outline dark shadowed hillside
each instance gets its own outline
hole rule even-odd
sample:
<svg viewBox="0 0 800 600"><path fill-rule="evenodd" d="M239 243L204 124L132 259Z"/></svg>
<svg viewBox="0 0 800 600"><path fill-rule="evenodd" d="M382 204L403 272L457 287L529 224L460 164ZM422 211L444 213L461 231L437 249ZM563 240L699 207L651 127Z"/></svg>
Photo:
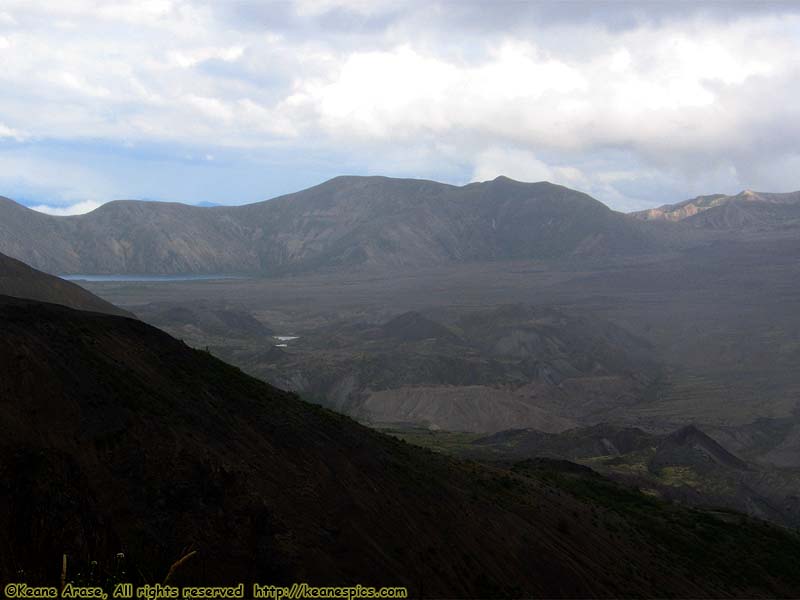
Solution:
<svg viewBox="0 0 800 600"><path fill-rule="evenodd" d="M170 203L115 201L82 216L56 217L37 213L3 198L0 202L0 251L53 273L220 273L243 272L286 273L325 267L377 266L381 267L412 266L512 258L550 258L570 256L639 253L652 247L638 225L583 193L548 183L521 183L505 178L459 187L429 181L378 177L339 177L312 188L264 202L244 206L204 208Z"/></svg>
<svg viewBox="0 0 800 600"><path fill-rule="evenodd" d="M37 300L67 306L78 309L113 314L131 316L127 312L105 301L74 284L36 270L19 261L0 254L0 295Z"/></svg>
<svg viewBox="0 0 800 600"><path fill-rule="evenodd" d="M540 457L576 461L620 482L653 495L696 506L732 508L791 528L800 527L800 469L784 468L744 461L699 428L689 425L665 434L646 432L640 428L603 424L555 433L526 429L513 429L482 437L475 434L421 430L389 430L394 434L410 442L463 457L495 463Z"/></svg>
<svg viewBox="0 0 800 600"><path fill-rule="evenodd" d="M57 583L62 552L79 562L126 552L138 581L161 581L169 565L189 546L199 551L173 578L172 582L229 583L239 581L401 585L433 597L542 596L795 596L800 588L800 540L793 534L745 519L681 508L630 492L569 464L527 464L510 471L455 461L391 439L273 388L138 321L5 297L0 300L0 424L4 433L0 448L0 523L5 537L0 553L0 578L7 580L21 571L30 583Z"/></svg>

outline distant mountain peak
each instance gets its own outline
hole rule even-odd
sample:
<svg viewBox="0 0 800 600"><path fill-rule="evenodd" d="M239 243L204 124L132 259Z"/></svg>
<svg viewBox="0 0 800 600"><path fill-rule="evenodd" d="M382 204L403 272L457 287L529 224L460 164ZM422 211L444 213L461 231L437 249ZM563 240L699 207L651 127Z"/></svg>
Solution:
<svg viewBox="0 0 800 600"><path fill-rule="evenodd" d="M504 175L499 175L493 180L491 181L496 182L503 182L520 183L520 181L516 180Z"/></svg>
<svg viewBox="0 0 800 600"><path fill-rule="evenodd" d="M800 205L800 192L778 193L757 192L751 189L746 189L735 195L716 194L700 196L678 203L631 213L637 219L648 221L660 221L683 222L697 229L738 231L752 229L762 230L779 229L784 230L788 227L800 227L800 213L797 209Z"/></svg>
<svg viewBox="0 0 800 600"><path fill-rule="evenodd" d="M740 199L745 201L756 202L767 202L770 201L766 198L764 193L759 192L749 189L745 189L733 198Z"/></svg>
<svg viewBox="0 0 800 600"><path fill-rule="evenodd" d="M511 178L504 175L500 175L492 180L487 181L482 183L491 184L500 184L524 186L535 188L559 188L570 189L546 180L534 181L525 181Z"/></svg>

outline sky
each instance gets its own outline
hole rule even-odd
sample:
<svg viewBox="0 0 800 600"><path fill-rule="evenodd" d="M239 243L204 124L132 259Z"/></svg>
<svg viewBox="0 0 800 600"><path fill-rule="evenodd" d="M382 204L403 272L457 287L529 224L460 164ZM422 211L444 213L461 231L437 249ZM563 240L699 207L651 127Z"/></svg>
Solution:
<svg viewBox="0 0 800 600"><path fill-rule="evenodd" d="M293 3L241 0L0 0L0 194L51 214L79 214L114 199L166 200L197 204L243 204L301 190L341 174L425 178L460 185L504 175L523 181L549 181L584 191L619 211L631 211L711 193L735 193L745 189L780 192L800 188L800 2L606 2L602 1L512 2L361 0L299 0Z"/></svg>

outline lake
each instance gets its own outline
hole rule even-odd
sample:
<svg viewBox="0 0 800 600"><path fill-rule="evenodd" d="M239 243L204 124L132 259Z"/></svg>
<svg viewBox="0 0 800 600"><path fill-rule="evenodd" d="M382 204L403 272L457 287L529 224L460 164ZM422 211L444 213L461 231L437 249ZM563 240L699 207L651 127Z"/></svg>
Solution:
<svg viewBox="0 0 800 600"><path fill-rule="evenodd" d="M77 274L75 275L61 275L60 278L70 281L105 282L165 282L188 281L228 280L233 279L247 279L242 276L219 274L197 275L117 275L113 274L105 275L93 275Z"/></svg>

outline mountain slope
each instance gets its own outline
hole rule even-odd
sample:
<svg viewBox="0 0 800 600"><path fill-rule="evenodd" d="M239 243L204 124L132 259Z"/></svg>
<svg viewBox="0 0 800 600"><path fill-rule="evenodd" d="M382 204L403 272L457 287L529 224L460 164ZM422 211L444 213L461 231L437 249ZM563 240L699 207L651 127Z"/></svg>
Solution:
<svg viewBox="0 0 800 600"><path fill-rule="evenodd" d="M645 498L571 467L561 474L562 466L522 466L513 472L454 461L386 437L278 391L138 321L1 296L0 377L0 525L5 535L0 551L0 579L7 581L22 570L28 583L57 583L62 552L78 563L124 551L136 568L130 571L138 581L161 581L167 568L188 545L198 550L170 583L230 584L235 582L400 585L433 597L542 596L793 596L800 590L800 540L793 534L739 518L736 523Z"/></svg>
<svg viewBox="0 0 800 600"><path fill-rule="evenodd" d="M786 193L766 193L747 190L736 195L730 196L721 194L702 196L679 203L632 213L635 218L646 221L659 221L682 222L696 229L716 231L779 231L800 228L800 192Z"/></svg>
<svg viewBox="0 0 800 600"><path fill-rule="evenodd" d="M77 309L127 316L133 316L126 312L90 293L79 286L36 270L19 261L0 254L0 295L25 298L63 305Z"/></svg>
<svg viewBox="0 0 800 600"><path fill-rule="evenodd" d="M274 331L247 312L223 306L216 306L203 301L197 301L187 305L178 306L165 303L151 303L142 307L137 307L137 314L145 314L145 321L163 329L167 328L177 337L181 339L199 333L209 337L228 340L241 338L254 339L272 339Z"/></svg>
<svg viewBox="0 0 800 600"><path fill-rule="evenodd" d="M706 468L724 467L731 469L746 469L748 465L695 426L690 425L682 428L667 436L659 445L655 454L651 460L651 468L656 469L677 465L691 464L697 467L701 465Z"/></svg>
<svg viewBox="0 0 800 600"><path fill-rule="evenodd" d="M406 440L434 448L443 448L459 456L485 460L502 461L544 457L577 461L629 486L695 506L727 507L792 528L800 525L800 470L776 467L745 462L697 427L689 425L667 434L649 433L637 428L601 424L591 427L573 429L559 433L550 433L529 429L518 429L499 432L492 435L470 439L461 434L418 432L399 434Z"/></svg>
<svg viewBox="0 0 800 600"><path fill-rule="evenodd" d="M40 214L4 199L0 203L0 250L46 271L57 273L213 273L254 272L277 273L341 266L424 266L435 264L515 258L539 258L643 252L651 244L634 221L584 194L549 183L521 183L505 178L459 187L429 181L378 177L339 177L312 188L264 202L242 206L205 208L168 203L115 201L82 216L56 217Z"/></svg>
<svg viewBox="0 0 800 600"><path fill-rule="evenodd" d="M476 447L490 448L504 455L520 458L543 457L552 457L572 460L603 456L617 456L643 450L657 443L656 437L637 428L619 427L607 424L600 424L590 427L573 429L559 433L550 433L529 429L507 430L476 439L472 442Z"/></svg>

